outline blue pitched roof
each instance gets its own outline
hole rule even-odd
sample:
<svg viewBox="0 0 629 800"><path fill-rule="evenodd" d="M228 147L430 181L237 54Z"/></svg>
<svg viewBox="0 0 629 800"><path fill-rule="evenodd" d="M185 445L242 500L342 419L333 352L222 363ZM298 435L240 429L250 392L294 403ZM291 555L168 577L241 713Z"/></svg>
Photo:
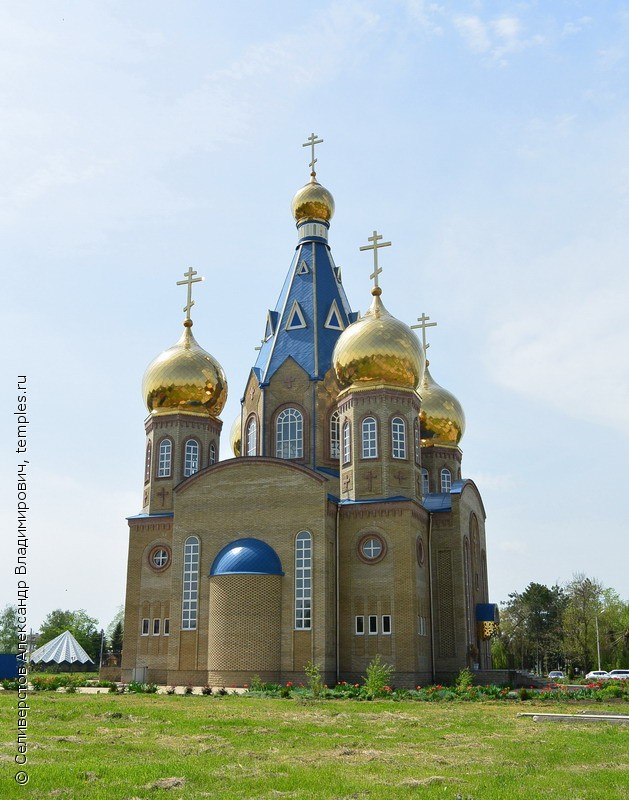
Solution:
<svg viewBox="0 0 629 800"><path fill-rule="evenodd" d="M233 541L221 549L215 558L210 570L210 576L232 574L252 574L283 575L281 561L271 546L260 540L253 538L243 538Z"/></svg>
<svg viewBox="0 0 629 800"><path fill-rule="evenodd" d="M325 239L314 236L305 236L300 239L274 311L270 312L275 331L262 345L253 370L261 383L265 384L290 355L307 373L312 379L321 378L331 366L333 349L342 330L324 326L335 302L336 308L332 314L334 322L336 313L344 329L354 319L329 247ZM289 324L293 316L298 322L300 312L306 327ZM296 302L299 308L298 314L291 314Z"/></svg>

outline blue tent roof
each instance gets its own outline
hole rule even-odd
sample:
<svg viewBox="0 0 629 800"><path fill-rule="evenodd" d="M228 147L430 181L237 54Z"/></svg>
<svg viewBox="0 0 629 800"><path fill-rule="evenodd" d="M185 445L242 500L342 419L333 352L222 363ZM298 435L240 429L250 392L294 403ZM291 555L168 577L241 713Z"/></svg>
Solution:
<svg viewBox="0 0 629 800"><path fill-rule="evenodd" d="M271 546L260 540L253 538L243 538L234 541L222 548L215 558L210 571L210 576L232 574L252 574L283 575L281 561Z"/></svg>

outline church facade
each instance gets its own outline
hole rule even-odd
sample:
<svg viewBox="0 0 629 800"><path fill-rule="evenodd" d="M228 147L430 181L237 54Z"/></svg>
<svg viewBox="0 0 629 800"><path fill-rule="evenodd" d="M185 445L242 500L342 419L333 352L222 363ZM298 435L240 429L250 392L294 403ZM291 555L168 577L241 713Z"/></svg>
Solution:
<svg viewBox="0 0 629 800"><path fill-rule="evenodd" d="M268 311L263 341L245 387L239 415L230 434L233 457L221 459L222 411L228 394L222 366L194 340L190 315L194 270L185 274L189 302L181 340L154 360L144 375L146 453L142 512L130 518L122 678L174 685L244 685L257 675L266 682L303 681L306 662L318 664L326 683L359 680L376 654L394 668L393 682L401 687L448 679L464 667L490 668L489 638L496 618L488 593L484 508L476 485L462 476L460 443L465 419L458 400L433 380L426 361L426 319L421 317L423 345L412 329L389 313L380 298L378 252L388 245L375 231L369 238L374 264L371 308L361 317L351 309L327 239L335 200L315 178L314 135L311 180L295 195L292 206L299 241L274 309Z"/></svg>

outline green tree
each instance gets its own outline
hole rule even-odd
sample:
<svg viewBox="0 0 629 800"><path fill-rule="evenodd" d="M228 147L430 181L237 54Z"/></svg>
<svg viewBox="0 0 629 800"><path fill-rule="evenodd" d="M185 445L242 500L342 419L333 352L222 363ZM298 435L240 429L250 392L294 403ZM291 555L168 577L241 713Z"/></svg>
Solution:
<svg viewBox="0 0 629 800"><path fill-rule="evenodd" d="M567 601L565 593L560 586L548 587L542 584L531 582L522 593L513 593L509 595L509 600L501 612L501 639L509 665L544 673L550 665L557 667L562 660L562 617Z"/></svg>
<svg viewBox="0 0 629 800"><path fill-rule="evenodd" d="M82 609L75 611L56 609L48 614L40 628L40 635L38 646L42 646L68 629L97 665L99 661L101 640L101 634L97 628L98 621L88 615L86 611Z"/></svg>
<svg viewBox="0 0 629 800"><path fill-rule="evenodd" d="M124 630L124 606L120 606L114 617L107 627L106 632L106 637L112 652L116 653L120 653L122 650Z"/></svg>
<svg viewBox="0 0 629 800"><path fill-rule="evenodd" d="M614 589L603 589L598 620L598 642L600 649L602 667L606 669L623 668L629 668L629 602L623 601Z"/></svg>
<svg viewBox="0 0 629 800"><path fill-rule="evenodd" d="M598 580L588 578L582 573L575 574L566 588L568 600L563 618L565 652L572 665L579 668L584 674L597 665L597 651L596 638L597 620L601 611L601 603L603 596L603 586Z"/></svg>
<svg viewBox="0 0 629 800"><path fill-rule="evenodd" d="M6 605L0 614L0 653L18 653L18 639L17 606L13 605Z"/></svg>

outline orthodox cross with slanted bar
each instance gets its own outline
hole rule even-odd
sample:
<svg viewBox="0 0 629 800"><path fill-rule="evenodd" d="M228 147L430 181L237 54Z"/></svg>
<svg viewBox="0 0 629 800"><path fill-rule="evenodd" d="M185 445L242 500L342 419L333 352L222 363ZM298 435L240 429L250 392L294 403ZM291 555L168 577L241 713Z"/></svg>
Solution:
<svg viewBox="0 0 629 800"><path fill-rule="evenodd" d="M379 242L383 237L376 232L378 231L374 229L372 237L368 237L368 241L374 244L359 247L359 251L373 250L374 262L374 272L369 276L374 281L374 288L379 288L378 275L383 271L378 265L378 249L388 246L391 246L391 242Z"/></svg>
<svg viewBox="0 0 629 800"><path fill-rule="evenodd" d="M413 329L422 328L422 340L424 351L425 353L430 345L426 340L426 328L429 327L437 326L437 322L427 322L431 318L425 314L425 312L422 312L422 316L416 319L420 324L409 326Z"/></svg>
<svg viewBox="0 0 629 800"><path fill-rule="evenodd" d="M194 300L192 300L192 284L194 283L203 281L204 277L194 277L198 273L190 267L188 271L184 275L186 280L179 281L175 284L178 286L183 285L187 285L188 288L187 293L187 303L183 310L186 314L186 321L191 321L190 313L191 309L194 304Z"/></svg>
<svg viewBox="0 0 629 800"><path fill-rule="evenodd" d="M315 165L317 161L315 157L315 145L323 142L325 140L318 138L316 134L312 133L307 142L302 144L303 147L311 146L311 161L309 165L311 169L311 176L314 177L316 176Z"/></svg>

